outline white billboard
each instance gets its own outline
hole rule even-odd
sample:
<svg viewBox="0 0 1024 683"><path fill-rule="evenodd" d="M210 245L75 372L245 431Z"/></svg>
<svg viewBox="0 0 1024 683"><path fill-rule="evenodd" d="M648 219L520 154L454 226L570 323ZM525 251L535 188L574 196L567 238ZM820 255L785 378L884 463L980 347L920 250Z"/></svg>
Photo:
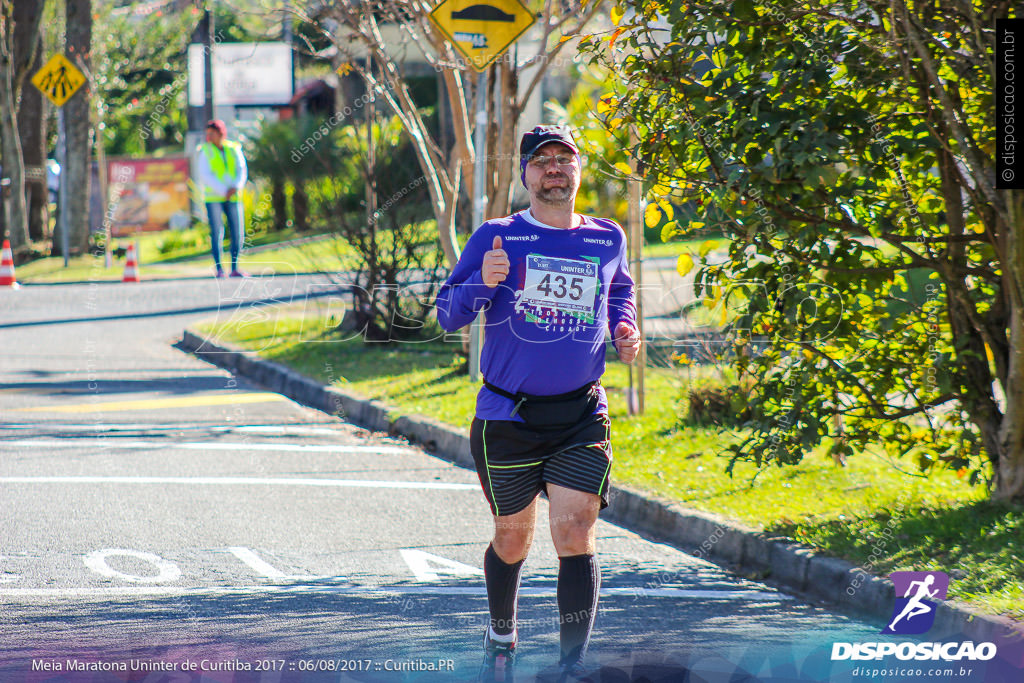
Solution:
<svg viewBox="0 0 1024 683"><path fill-rule="evenodd" d="M288 44L279 42L263 42L259 43L218 43L212 47L213 97L216 105L283 105L288 103L293 96L292 83L292 52ZM200 106L204 105L204 46L200 44L190 44L188 54L189 82L189 106Z"/></svg>

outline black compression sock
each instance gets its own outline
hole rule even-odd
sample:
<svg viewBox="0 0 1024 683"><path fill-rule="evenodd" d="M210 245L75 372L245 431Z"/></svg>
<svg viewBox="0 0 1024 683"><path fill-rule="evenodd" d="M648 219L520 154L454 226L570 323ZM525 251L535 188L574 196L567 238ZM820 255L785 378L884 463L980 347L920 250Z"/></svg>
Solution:
<svg viewBox="0 0 1024 683"><path fill-rule="evenodd" d="M571 665L581 662L586 652L596 612L599 594L601 574L595 555L583 554L561 558L557 586L557 599L560 615L561 665Z"/></svg>
<svg viewBox="0 0 1024 683"><path fill-rule="evenodd" d="M514 633L515 627L517 598L522 567L525 559L513 564L506 564L495 552L492 545L489 545L484 557L484 570L492 628L495 633L501 635L508 635Z"/></svg>

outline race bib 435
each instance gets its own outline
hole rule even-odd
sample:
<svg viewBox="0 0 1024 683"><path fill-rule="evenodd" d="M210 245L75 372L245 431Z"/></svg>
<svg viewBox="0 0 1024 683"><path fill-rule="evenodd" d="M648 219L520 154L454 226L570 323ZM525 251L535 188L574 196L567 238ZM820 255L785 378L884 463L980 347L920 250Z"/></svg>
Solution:
<svg viewBox="0 0 1024 683"><path fill-rule="evenodd" d="M526 271L524 287L521 303L531 307L544 308L566 313L593 322L598 292L600 285L598 274L598 264L592 261L548 257L530 254L526 258Z"/></svg>

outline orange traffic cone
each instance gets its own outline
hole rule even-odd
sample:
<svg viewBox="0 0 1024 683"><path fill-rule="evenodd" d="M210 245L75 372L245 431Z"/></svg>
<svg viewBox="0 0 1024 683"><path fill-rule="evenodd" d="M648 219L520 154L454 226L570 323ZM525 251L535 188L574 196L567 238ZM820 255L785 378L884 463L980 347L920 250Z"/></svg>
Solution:
<svg viewBox="0 0 1024 683"><path fill-rule="evenodd" d="M16 281L13 260L13 255L9 240L5 239L2 245L2 255L0 255L0 287L19 288L20 286Z"/></svg>
<svg viewBox="0 0 1024 683"><path fill-rule="evenodd" d="M126 258L126 263L122 282L140 282L138 271L138 266L136 258L134 243L129 243Z"/></svg>

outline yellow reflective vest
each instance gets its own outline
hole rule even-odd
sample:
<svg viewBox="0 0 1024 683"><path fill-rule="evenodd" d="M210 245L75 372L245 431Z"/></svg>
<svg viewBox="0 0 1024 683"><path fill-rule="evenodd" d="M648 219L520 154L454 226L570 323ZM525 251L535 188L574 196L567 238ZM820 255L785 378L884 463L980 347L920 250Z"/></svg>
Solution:
<svg viewBox="0 0 1024 683"><path fill-rule="evenodd" d="M222 150L207 141L198 147L199 178L204 188L204 202L220 202L227 201L227 189L235 188L236 192L231 201L241 201L241 188L246 181L247 170L240 143L234 141L224 140Z"/></svg>

